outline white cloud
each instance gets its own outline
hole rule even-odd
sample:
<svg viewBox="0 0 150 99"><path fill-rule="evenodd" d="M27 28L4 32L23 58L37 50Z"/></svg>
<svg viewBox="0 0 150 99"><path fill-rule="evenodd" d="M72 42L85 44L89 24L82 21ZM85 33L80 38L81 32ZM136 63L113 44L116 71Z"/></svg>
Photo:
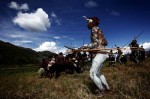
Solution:
<svg viewBox="0 0 150 99"><path fill-rule="evenodd" d="M13 23L18 25L23 28L29 31L36 32L46 31L47 29L48 28L49 28L51 23L50 22L48 16L48 15L42 8L38 8L37 11L36 11L33 13L25 13L19 12L15 18L13 19Z"/></svg>
<svg viewBox="0 0 150 99"><path fill-rule="evenodd" d="M111 11L111 15L114 16L120 16L120 13L116 11Z"/></svg>
<svg viewBox="0 0 150 99"><path fill-rule="evenodd" d="M130 47L123 47L126 49L122 49L123 54L130 54L131 52L131 51Z"/></svg>
<svg viewBox="0 0 150 99"><path fill-rule="evenodd" d="M17 40L12 42L17 43L31 43L32 41L27 40L23 40L21 41Z"/></svg>
<svg viewBox="0 0 150 99"><path fill-rule="evenodd" d="M61 20L57 19L55 20L57 24L57 25L61 25Z"/></svg>
<svg viewBox="0 0 150 99"><path fill-rule="evenodd" d="M19 33L21 34L9 34L8 36L12 38L26 38L28 36L24 34Z"/></svg>
<svg viewBox="0 0 150 99"><path fill-rule="evenodd" d="M13 1L8 5L9 7L10 8L18 10L29 10L28 4L27 3L21 4L20 5L17 3Z"/></svg>
<svg viewBox="0 0 150 99"><path fill-rule="evenodd" d="M66 48L60 47L58 46L56 42L51 41L49 42L43 42L39 47L34 49L36 51L50 51L56 53L62 52L65 53L66 52Z"/></svg>
<svg viewBox="0 0 150 99"><path fill-rule="evenodd" d="M51 14L52 19L58 24L56 25L61 25L61 20L59 19L58 18L54 11L52 11Z"/></svg>
<svg viewBox="0 0 150 99"><path fill-rule="evenodd" d="M19 7L19 6L16 2L12 2L9 4L9 8L16 9L20 8Z"/></svg>
<svg viewBox="0 0 150 99"><path fill-rule="evenodd" d="M20 9L27 10L29 9L28 4L24 3L26 4L22 4L22 6L20 6Z"/></svg>
<svg viewBox="0 0 150 99"><path fill-rule="evenodd" d="M141 47L142 45L145 50L150 50L150 42L146 42L142 44L140 44Z"/></svg>
<svg viewBox="0 0 150 99"><path fill-rule="evenodd" d="M20 46L27 43L32 43L34 41L26 40L17 40L13 41L13 44Z"/></svg>
<svg viewBox="0 0 150 99"><path fill-rule="evenodd" d="M98 6L98 4L94 1L89 1L85 3L85 7L89 8L93 8Z"/></svg>
<svg viewBox="0 0 150 99"><path fill-rule="evenodd" d="M56 19L57 16L52 10L51 17L55 17Z"/></svg>
<svg viewBox="0 0 150 99"><path fill-rule="evenodd" d="M56 39L60 39L60 37L58 36L53 37Z"/></svg>

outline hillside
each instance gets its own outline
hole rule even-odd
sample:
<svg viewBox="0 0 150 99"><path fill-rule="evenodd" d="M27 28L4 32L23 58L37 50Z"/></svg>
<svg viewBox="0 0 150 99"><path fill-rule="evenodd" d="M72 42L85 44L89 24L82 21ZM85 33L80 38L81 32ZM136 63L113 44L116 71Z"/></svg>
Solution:
<svg viewBox="0 0 150 99"><path fill-rule="evenodd" d="M14 45L10 43L6 42L0 41L0 65L16 65L31 64L38 63L40 62L42 58L48 57L50 55L55 53L53 53L48 51L44 52L37 52L29 48L26 48Z"/></svg>

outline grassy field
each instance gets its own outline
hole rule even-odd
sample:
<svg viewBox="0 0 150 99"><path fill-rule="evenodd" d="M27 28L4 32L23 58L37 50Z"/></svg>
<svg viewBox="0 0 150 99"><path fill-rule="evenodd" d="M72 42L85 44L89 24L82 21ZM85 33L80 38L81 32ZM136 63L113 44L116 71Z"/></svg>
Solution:
<svg viewBox="0 0 150 99"><path fill-rule="evenodd" d="M97 88L94 84L89 77L89 70L87 70L83 73L79 74L62 74L58 79L52 78L51 79L47 78L38 78L38 76L37 72L38 68L32 67L28 68L24 68L12 69L1 70L0 73L0 99L98 99L97 94L96 96L95 91ZM134 64L130 62L127 63L127 65L122 65L116 64L116 65L112 67L108 67L108 63L107 62L105 63L102 71L106 78L110 87L112 92L111 94L107 94L103 97L101 98L106 99L150 99L150 58L147 58L144 63L140 64L140 66L134 66Z"/></svg>

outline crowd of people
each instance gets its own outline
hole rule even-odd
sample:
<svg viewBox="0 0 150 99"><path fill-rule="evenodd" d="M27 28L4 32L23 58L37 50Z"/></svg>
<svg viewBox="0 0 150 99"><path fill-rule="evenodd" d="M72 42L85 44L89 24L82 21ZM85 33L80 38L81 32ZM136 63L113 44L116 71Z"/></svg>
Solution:
<svg viewBox="0 0 150 99"><path fill-rule="evenodd" d="M71 54L64 55L62 52L60 53L59 54L54 56L50 56L46 58L42 59L42 61L40 65L40 69L38 71L39 75L41 76L39 77L47 77L55 75L57 77L59 76L61 72L69 73L73 73L75 72L80 73L84 71L86 67L85 68L85 64L88 60L88 55L85 53L81 54L80 52L76 52Z"/></svg>
<svg viewBox="0 0 150 99"><path fill-rule="evenodd" d="M57 55L50 56L46 58L42 59L41 65L40 66L41 68L39 70L40 77L47 76L51 75L50 74L50 70L51 71L50 69L52 69L53 65L55 66L58 65L57 67L59 68L66 65L72 67L72 66L76 68L78 68L78 72L83 72L87 67L86 68L85 63L92 60L91 57L92 59L91 55L90 55L85 52L81 53L82 52L76 52L71 54L65 55L62 53L60 53ZM109 54L108 52L109 59L108 57L109 62L109 66L114 66L116 63L117 62L121 64L126 64L127 60L131 60L132 61L136 64L138 65L140 61L146 60L145 59L145 50L142 45L140 48L139 46L138 50L131 45L133 41L134 42L136 41L134 40L129 44L131 48L131 54L125 55L119 47L117 47L117 52L113 53L113 50L110 50Z"/></svg>
<svg viewBox="0 0 150 99"><path fill-rule="evenodd" d="M109 66L111 66L115 65L116 61L117 62L121 64L127 64L125 63L129 60L134 62L136 64L134 65L139 65L139 63L145 60L145 55L146 57L145 53L146 54L145 50L142 45L140 48L139 45L137 42L138 41L134 39L134 41L133 39L129 45L131 52L130 54L123 54L122 50L118 47L117 48L117 52L113 53L112 49L109 54Z"/></svg>

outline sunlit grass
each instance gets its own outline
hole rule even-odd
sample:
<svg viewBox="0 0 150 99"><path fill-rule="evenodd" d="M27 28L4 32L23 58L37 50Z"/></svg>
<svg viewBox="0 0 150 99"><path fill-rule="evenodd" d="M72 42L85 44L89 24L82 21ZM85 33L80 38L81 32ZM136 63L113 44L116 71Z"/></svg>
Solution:
<svg viewBox="0 0 150 99"><path fill-rule="evenodd" d="M83 73L78 74L78 73L72 74L74 75L68 74L62 74L58 79L52 78L51 79L47 78L39 78L37 72L38 68L34 68L30 67L30 68L7 70L0 71L0 98L9 99L96 99L98 98L96 94L94 92L97 88L91 80L89 76L89 70L87 70ZM103 67L102 72L105 76L111 89L112 93L111 94L107 94L102 98L105 99L149 99L150 95L150 59L147 58L145 62L139 66L135 66L132 62L128 62L128 64L127 65L123 65L117 64L116 65L112 67L108 67L107 61L104 65L104 69Z"/></svg>

